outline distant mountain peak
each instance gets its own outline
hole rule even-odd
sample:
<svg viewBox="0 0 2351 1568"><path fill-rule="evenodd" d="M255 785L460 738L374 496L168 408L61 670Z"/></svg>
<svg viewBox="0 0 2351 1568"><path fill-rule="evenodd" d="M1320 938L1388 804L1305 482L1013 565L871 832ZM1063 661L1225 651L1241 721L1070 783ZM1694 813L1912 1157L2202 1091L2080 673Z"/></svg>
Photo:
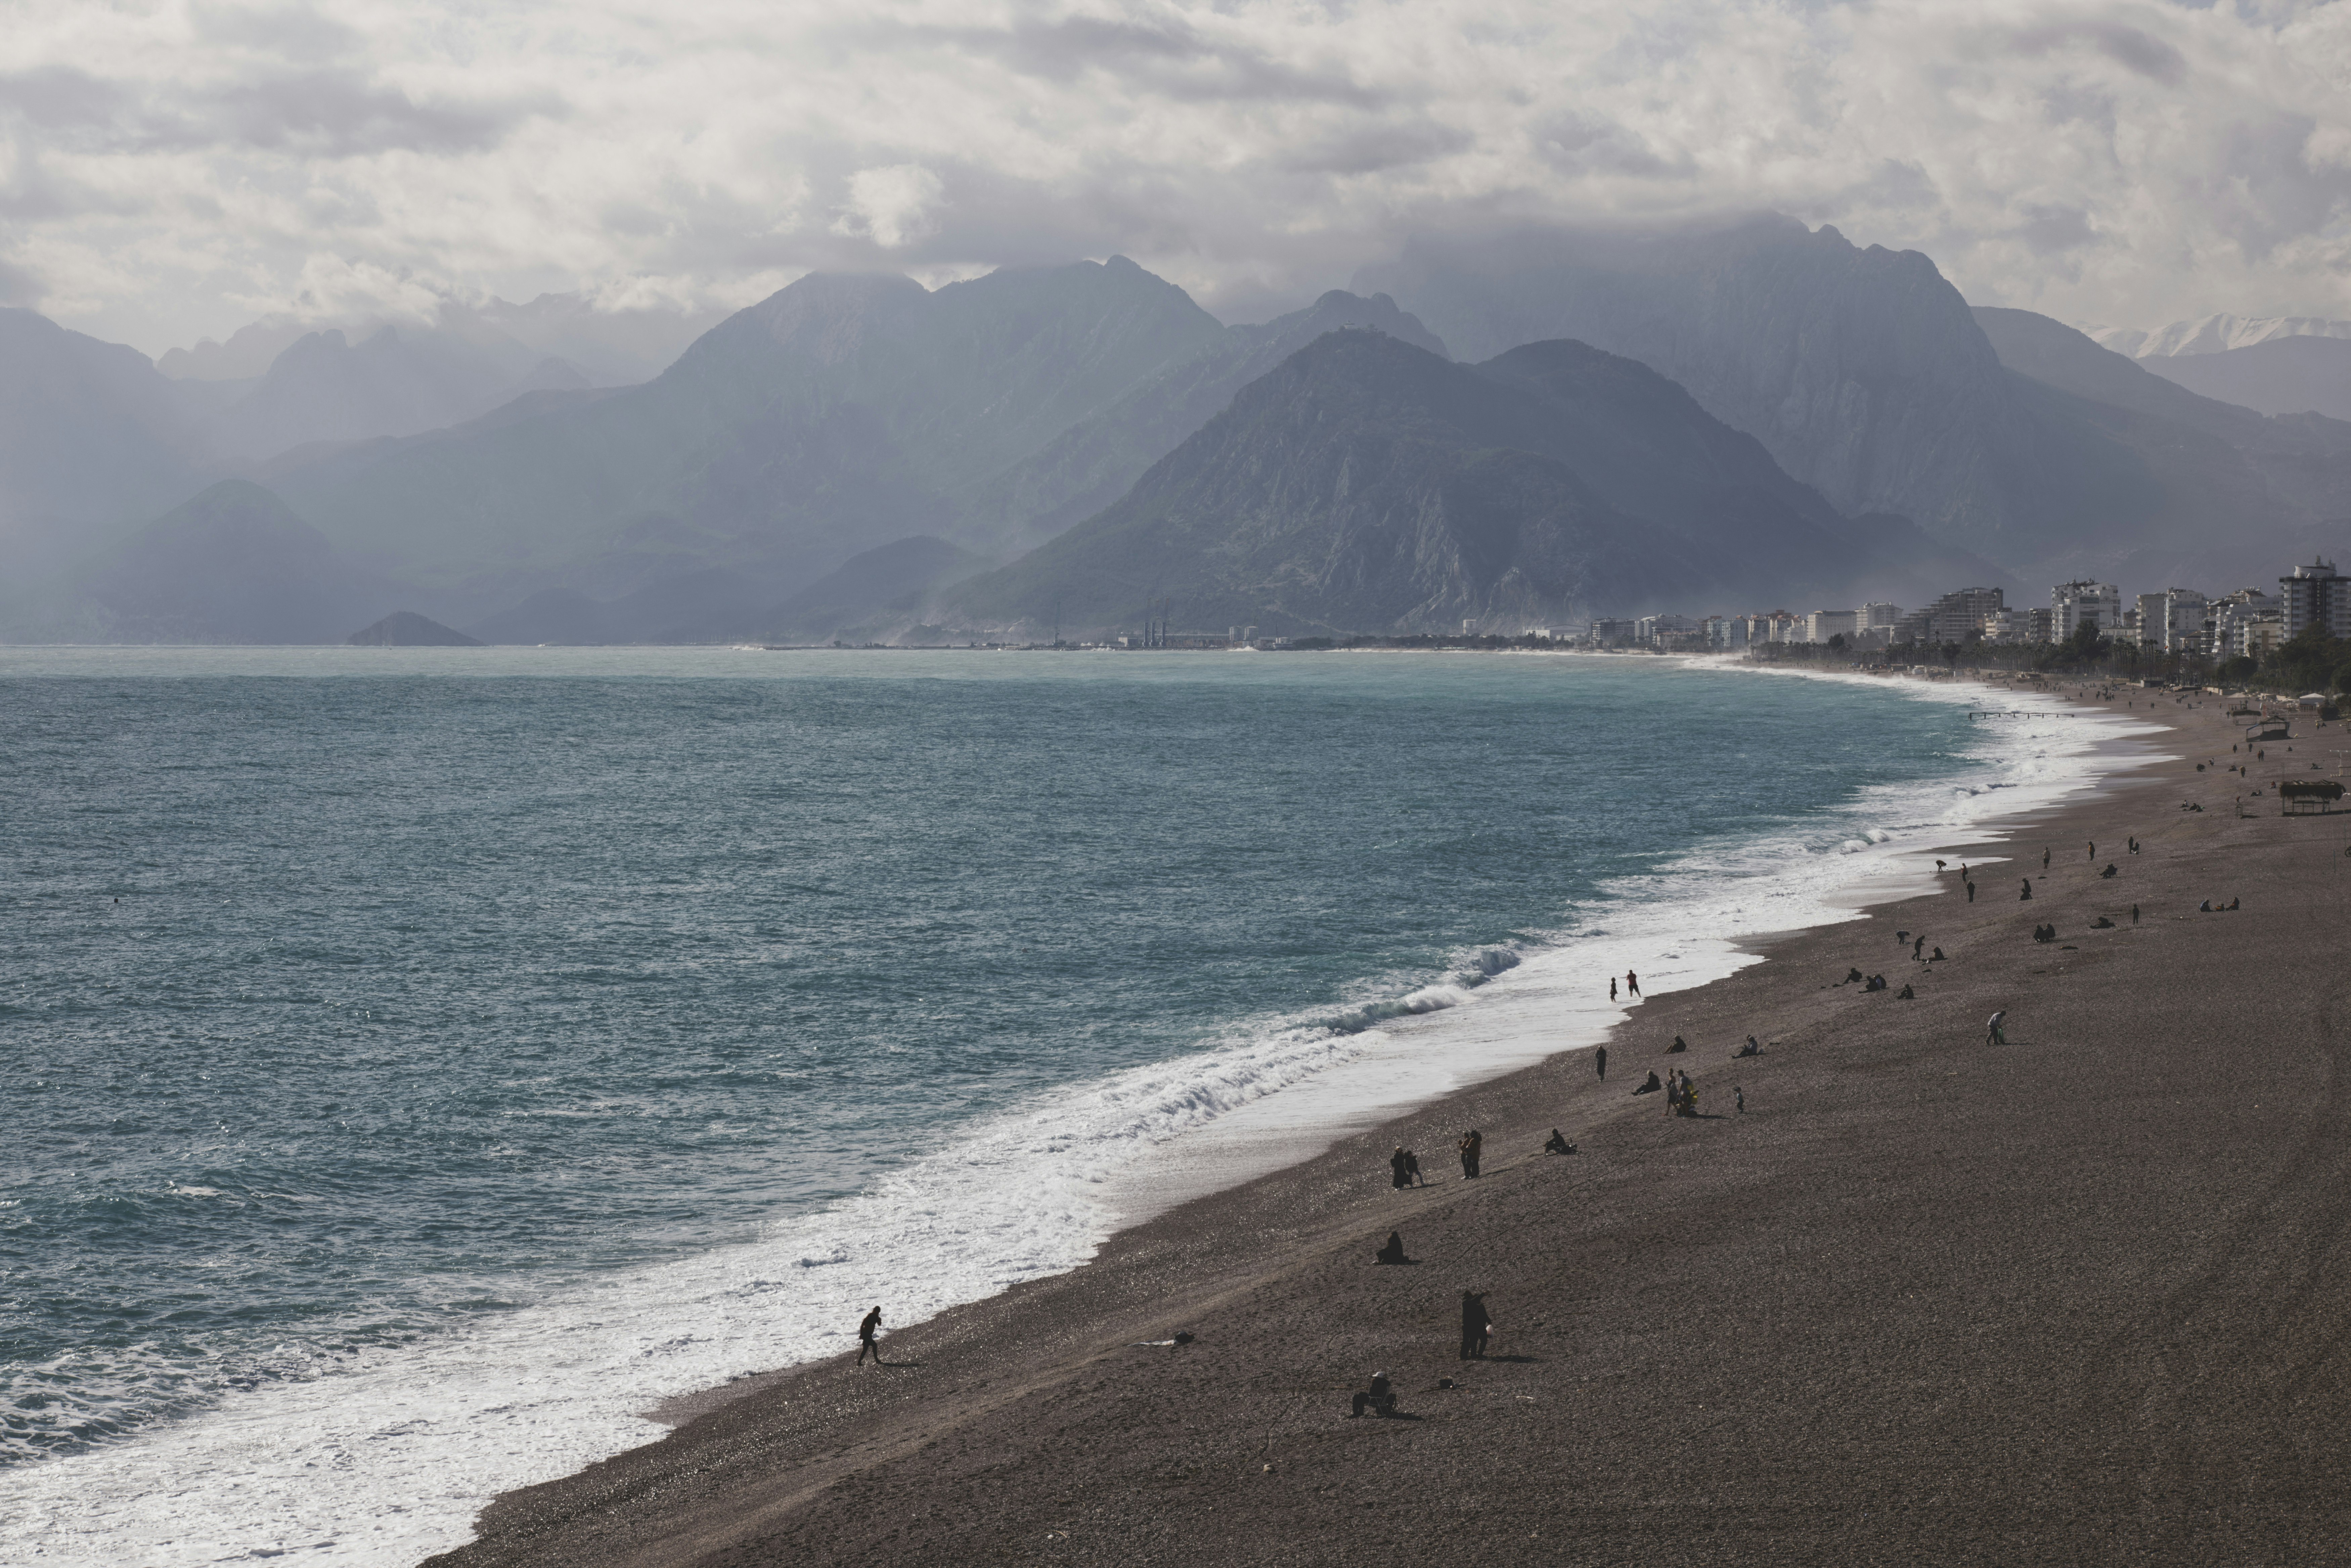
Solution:
<svg viewBox="0 0 2351 1568"><path fill-rule="evenodd" d="M2215 354L2289 337L2351 339L2351 321L2314 317L2245 317L2229 313L2216 313L2149 330L2113 328L2095 329L2086 334L2104 347L2137 360Z"/></svg>
<svg viewBox="0 0 2351 1568"><path fill-rule="evenodd" d="M485 647L483 642L412 611L398 611L348 636L347 644L356 646L413 647Z"/></svg>

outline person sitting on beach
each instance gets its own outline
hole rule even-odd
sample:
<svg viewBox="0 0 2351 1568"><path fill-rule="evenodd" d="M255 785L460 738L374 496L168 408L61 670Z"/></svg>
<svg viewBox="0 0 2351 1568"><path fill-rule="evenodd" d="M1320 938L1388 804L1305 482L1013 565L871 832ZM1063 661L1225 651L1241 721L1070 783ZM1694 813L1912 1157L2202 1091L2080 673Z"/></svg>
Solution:
<svg viewBox="0 0 2351 1568"><path fill-rule="evenodd" d="M1857 968L1850 968L1847 976L1840 984L1861 983L1865 977Z"/></svg>
<svg viewBox="0 0 2351 1568"><path fill-rule="evenodd" d="M1661 1085L1657 1072L1653 1070L1647 1075L1646 1082L1631 1092L1635 1095L1659 1092Z"/></svg>
<svg viewBox="0 0 2351 1568"><path fill-rule="evenodd" d="M2238 910L2241 906L2241 901L2233 896L2227 908L2231 911Z"/></svg>
<svg viewBox="0 0 2351 1568"><path fill-rule="evenodd" d="M1929 963L1945 960L1945 956L1942 950L1938 946L1932 950L1928 959Z"/></svg>
<svg viewBox="0 0 2351 1568"><path fill-rule="evenodd" d="M1409 1262L1398 1232L1392 1230L1383 1247L1375 1255L1375 1263L1381 1265L1402 1265Z"/></svg>
<svg viewBox="0 0 2351 1568"><path fill-rule="evenodd" d="M1875 992L1887 988L1888 983L1882 974L1874 974L1868 979L1865 987L1865 992Z"/></svg>
<svg viewBox="0 0 2351 1568"><path fill-rule="evenodd" d="M1465 1178L1477 1178L1479 1173L1479 1163L1482 1146L1482 1134L1473 1128L1459 1142L1458 1150Z"/></svg>
<svg viewBox="0 0 2351 1568"><path fill-rule="evenodd" d="M1392 1187L1401 1189L1410 1186L1410 1157L1403 1147L1398 1145L1391 1156Z"/></svg>
<svg viewBox="0 0 2351 1568"><path fill-rule="evenodd" d="M1565 1140L1560 1130L1554 1128L1543 1146L1543 1152L1547 1155L1572 1155L1576 1152L1575 1145Z"/></svg>
<svg viewBox="0 0 2351 1568"><path fill-rule="evenodd" d="M1687 1048L1686 1040L1677 1034L1674 1039L1672 1043L1667 1049L1667 1053L1677 1053L1686 1051Z"/></svg>
<svg viewBox="0 0 2351 1568"><path fill-rule="evenodd" d="M1896 999L1915 999L1915 994L1913 987L1907 983L1896 994Z"/></svg>
<svg viewBox="0 0 2351 1568"><path fill-rule="evenodd" d="M1384 1371L1375 1374L1370 1381L1368 1392L1358 1392L1353 1396L1351 1418L1360 1418L1368 1411L1381 1417L1392 1416L1395 1412L1396 1400L1388 1376Z"/></svg>
<svg viewBox="0 0 2351 1568"><path fill-rule="evenodd" d="M2116 866L2110 862L2100 873L2102 878L2111 879L2118 874Z"/></svg>
<svg viewBox="0 0 2351 1568"><path fill-rule="evenodd" d="M1757 1056L1761 1054L1761 1048L1755 1037L1750 1035L1746 1038L1746 1043L1734 1052L1734 1059Z"/></svg>
<svg viewBox="0 0 2351 1568"><path fill-rule="evenodd" d="M2199 903L2199 912L2212 912L2212 906L2209 899Z"/></svg>

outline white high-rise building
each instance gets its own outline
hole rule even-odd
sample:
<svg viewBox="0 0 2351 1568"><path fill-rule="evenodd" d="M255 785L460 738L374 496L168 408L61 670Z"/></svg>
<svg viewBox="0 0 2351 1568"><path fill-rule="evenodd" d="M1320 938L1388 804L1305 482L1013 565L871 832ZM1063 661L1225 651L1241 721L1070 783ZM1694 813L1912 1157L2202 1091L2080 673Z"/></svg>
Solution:
<svg viewBox="0 0 2351 1568"><path fill-rule="evenodd" d="M2295 566L2291 573L2280 579L2284 633L2289 640L2312 625L2322 628L2329 637L2340 638L2351 637L2351 580L2337 573L2332 562L2316 558L2310 566Z"/></svg>
<svg viewBox="0 0 2351 1568"><path fill-rule="evenodd" d="M2086 623L2109 633L2121 626L2120 593L2116 586L2083 580L2057 585L2052 593L2054 641L2070 640L2080 626Z"/></svg>
<svg viewBox="0 0 2351 1568"><path fill-rule="evenodd" d="M1839 611L1823 610L1812 612L1806 619L1805 641L1818 644L1827 643L1832 637L1842 634L1850 642L1857 628L1859 612L1852 610Z"/></svg>

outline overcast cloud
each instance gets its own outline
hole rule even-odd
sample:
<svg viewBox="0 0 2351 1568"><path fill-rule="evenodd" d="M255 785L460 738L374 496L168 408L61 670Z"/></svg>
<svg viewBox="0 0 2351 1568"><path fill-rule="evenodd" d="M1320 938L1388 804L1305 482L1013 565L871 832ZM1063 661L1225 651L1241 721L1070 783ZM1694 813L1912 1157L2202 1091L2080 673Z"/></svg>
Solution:
<svg viewBox="0 0 2351 1568"><path fill-rule="evenodd" d="M15 0L0 44L0 298L154 353L280 309L321 315L426 308L439 297L587 287L613 301L748 302L811 267L896 267L935 283L1002 265L1126 253L1231 319L1292 306L1394 249L1408 233L1561 221L1648 221L1772 206L1869 243L1927 250L1973 300L2035 308L2084 325L2151 325L2214 310L2351 316L2351 5L1765 4L1759 1L1228 0L1223 4L862 3L348 0L271 6Z"/></svg>

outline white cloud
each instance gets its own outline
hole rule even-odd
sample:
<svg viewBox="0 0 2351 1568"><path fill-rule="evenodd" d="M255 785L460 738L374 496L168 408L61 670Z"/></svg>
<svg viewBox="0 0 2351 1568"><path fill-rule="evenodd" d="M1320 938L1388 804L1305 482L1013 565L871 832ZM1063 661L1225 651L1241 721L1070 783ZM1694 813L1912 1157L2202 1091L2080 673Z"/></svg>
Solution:
<svg viewBox="0 0 2351 1568"><path fill-rule="evenodd" d="M893 251L936 230L929 216L944 193L945 185L937 175L919 164L911 163L861 170L849 176L846 208L830 228L834 235L871 238L882 249Z"/></svg>
<svg viewBox="0 0 2351 1568"><path fill-rule="evenodd" d="M2146 325L2207 312L2351 316L2351 10L2311 3L2196 6L2147 0L922 0L856 5L746 0L331 0L266 6L16 0L0 43L0 260L12 297L152 350L330 298L409 310L419 297L586 287L602 297L736 302L812 267L893 267L939 278L998 265L1125 252L1233 316L1311 298L1416 231L1778 207L1868 242L1928 250L1973 298L2037 308L2083 323Z"/></svg>

